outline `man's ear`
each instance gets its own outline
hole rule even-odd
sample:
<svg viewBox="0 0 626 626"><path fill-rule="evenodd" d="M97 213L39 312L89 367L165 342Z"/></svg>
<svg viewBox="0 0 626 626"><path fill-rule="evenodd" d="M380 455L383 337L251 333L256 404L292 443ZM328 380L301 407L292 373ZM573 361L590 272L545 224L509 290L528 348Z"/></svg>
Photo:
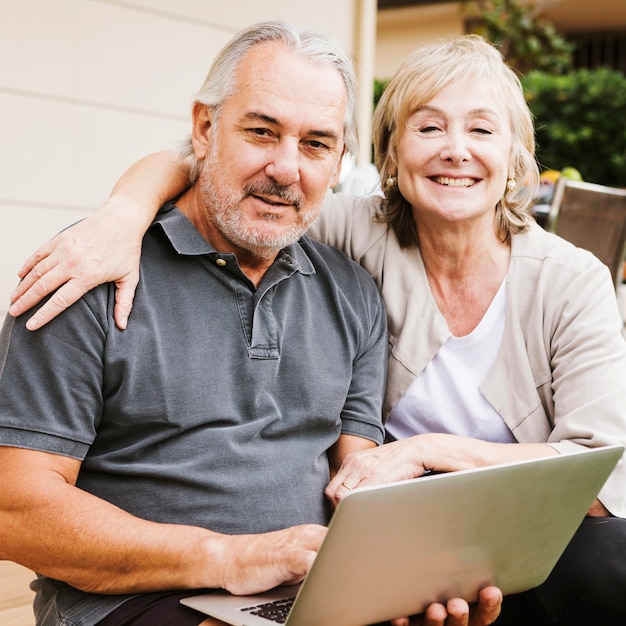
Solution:
<svg viewBox="0 0 626 626"><path fill-rule="evenodd" d="M210 133L213 123L213 112L211 108L205 104L199 102L195 102L192 111L192 144L195 154L198 159L204 159L208 151Z"/></svg>
<svg viewBox="0 0 626 626"><path fill-rule="evenodd" d="M331 178L329 187L332 189L339 183L340 177L343 160L346 154L346 148L344 144L341 155L338 160Z"/></svg>

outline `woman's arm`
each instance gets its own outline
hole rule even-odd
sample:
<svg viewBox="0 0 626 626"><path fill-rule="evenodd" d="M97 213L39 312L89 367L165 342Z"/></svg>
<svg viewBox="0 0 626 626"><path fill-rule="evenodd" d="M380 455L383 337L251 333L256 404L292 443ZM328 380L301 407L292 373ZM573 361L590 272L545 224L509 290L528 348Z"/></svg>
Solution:
<svg viewBox="0 0 626 626"><path fill-rule="evenodd" d="M18 274L22 280L12 295L9 312L13 317L22 314L47 295L57 290L51 298L26 324L30 330L38 329L80 298L85 293L98 284L115 281L117 287L115 313L116 324L123 330L126 326L139 276L139 261L142 237L162 204L182 192L189 184L189 167L173 151L163 151L145 157L130 167L115 185L109 198L95 213L64 231L38 249L25 263Z"/></svg>
<svg viewBox="0 0 626 626"><path fill-rule="evenodd" d="M550 456L559 454L553 447L546 443L507 444L490 442L446 433L427 433L403 439L372 449L349 454L327 487L326 494L335 505L350 490L360 487L419 477L427 471L449 472Z"/></svg>
<svg viewBox="0 0 626 626"><path fill-rule="evenodd" d="M27 321L27 329L34 330L40 328L98 284L115 281L117 287L116 296L115 320L120 329L126 328L139 276L138 271L142 238L158 210L165 202L177 196L189 186L190 166L172 151L162 151L145 157L131 166L115 185L108 200L93 214L63 231L41 247L27 259L18 274L22 280L11 296L12 303L8 313L16 317L26 312L48 294L54 293L50 300ZM368 247L371 214L377 206L378 199L362 199L365 205L355 205L354 199L329 193L319 218L307 233L325 243L336 246L358 261L359 249ZM360 233L360 239L353 240L353 231ZM355 225L355 212L359 214Z"/></svg>

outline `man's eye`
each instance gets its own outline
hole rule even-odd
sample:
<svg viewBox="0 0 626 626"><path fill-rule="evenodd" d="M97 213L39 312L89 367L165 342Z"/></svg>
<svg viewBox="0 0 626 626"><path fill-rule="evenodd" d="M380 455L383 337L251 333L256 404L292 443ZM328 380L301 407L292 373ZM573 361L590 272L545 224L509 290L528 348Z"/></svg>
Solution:
<svg viewBox="0 0 626 626"><path fill-rule="evenodd" d="M317 150L323 150L328 149L328 146L322 142L321 142L317 140L312 140L308 142L309 147L310 147Z"/></svg>
<svg viewBox="0 0 626 626"><path fill-rule="evenodd" d="M271 136L271 132L268 129L264 128L251 128L250 131L251 132L255 135L261 137L267 137Z"/></svg>

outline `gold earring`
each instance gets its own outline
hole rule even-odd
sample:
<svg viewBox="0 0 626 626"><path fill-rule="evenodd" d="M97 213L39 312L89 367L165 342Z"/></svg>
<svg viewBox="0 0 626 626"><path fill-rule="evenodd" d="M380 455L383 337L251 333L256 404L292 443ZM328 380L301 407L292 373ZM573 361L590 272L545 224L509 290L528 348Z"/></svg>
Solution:
<svg viewBox="0 0 626 626"><path fill-rule="evenodd" d="M517 184L514 178L509 178L506 185L507 191L510 193L514 192L516 188Z"/></svg>
<svg viewBox="0 0 626 626"><path fill-rule="evenodd" d="M389 189L395 187L397 184L397 177L390 174L389 174L385 181L385 189Z"/></svg>

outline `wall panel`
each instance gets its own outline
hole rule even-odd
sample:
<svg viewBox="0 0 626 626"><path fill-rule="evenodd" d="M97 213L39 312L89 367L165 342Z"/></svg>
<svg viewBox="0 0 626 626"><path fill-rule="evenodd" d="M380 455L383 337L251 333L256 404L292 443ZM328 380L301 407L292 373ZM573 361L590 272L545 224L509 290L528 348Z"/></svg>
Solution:
<svg viewBox="0 0 626 626"><path fill-rule="evenodd" d="M61 228L94 210L105 198L116 179L129 164L141 156L164 147L176 147L189 132L189 104L204 79L214 54L239 29L258 20L280 18L322 30L340 39L349 50L352 42L355 0L338 2L334 0L273 0L261 2L253 0L77 0L0 0L0 133L0 319L4 316L15 281L14 275L26 256Z"/></svg>

